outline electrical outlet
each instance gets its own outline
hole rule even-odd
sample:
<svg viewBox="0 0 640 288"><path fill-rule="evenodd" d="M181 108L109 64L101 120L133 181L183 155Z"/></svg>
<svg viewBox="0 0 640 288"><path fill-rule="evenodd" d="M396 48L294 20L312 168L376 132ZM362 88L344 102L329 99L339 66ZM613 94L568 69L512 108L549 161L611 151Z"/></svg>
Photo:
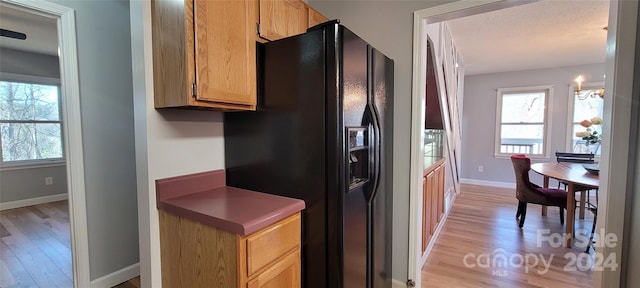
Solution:
<svg viewBox="0 0 640 288"><path fill-rule="evenodd" d="M479 167L478 165L478 170L479 172L483 172L483 170L484 170L482 165L480 165Z"/></svg>
<svg viewBox="0 0 640 288"><path fill-rule="evenodd" d="M53 183L53 177L45 177L45 185L52 185Z"/></svg>

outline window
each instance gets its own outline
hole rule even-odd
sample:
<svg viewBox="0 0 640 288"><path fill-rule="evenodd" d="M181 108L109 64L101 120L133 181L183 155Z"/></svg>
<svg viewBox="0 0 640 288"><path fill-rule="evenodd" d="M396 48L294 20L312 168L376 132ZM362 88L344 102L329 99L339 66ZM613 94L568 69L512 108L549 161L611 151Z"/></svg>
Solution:
<svg viewBox="0 0 640 288"><path fill-rule="evenodd" d="M594 83L593 85L585 84L586 87L582 90L581 97L572 93L569 99L573 99L569 105L570 113L572 119L568 132L570 132L567 145L567 151L582 152L594 152L596 156L600 156L600 143L591 144L593 146L591 151L586 151L584 145L586 141L582 140L582 138L576 136L576 133L586 131L586 128L581 125L582 120L588 120L590 121L595 117L602 119L603 115L603 107L604 99L596 95L603 84ZM598 135L602 133L601 125L595 124L588 128L593 131L597 131ZM574 91L572 88L570 91Z"/></svg>
<svg viewBox="0 0 640 288"><path fill-rule="evenodd" d="M60 88L58 84L54 85L12 81L0 81L0 143L1 165L30 164L46 161L63 161L62 132L62 124L60 114Z"/></svg>
<svg viewBox="0 0 640 288"><path fill-rule="evenodd" d="M508 88L498 89L497 98L497 103L498 107L497 112L496 141L495 156L506 156L523 153L532 156L548 157L548 125L549 121L547 104L553 90L551 86Z"/></svg>

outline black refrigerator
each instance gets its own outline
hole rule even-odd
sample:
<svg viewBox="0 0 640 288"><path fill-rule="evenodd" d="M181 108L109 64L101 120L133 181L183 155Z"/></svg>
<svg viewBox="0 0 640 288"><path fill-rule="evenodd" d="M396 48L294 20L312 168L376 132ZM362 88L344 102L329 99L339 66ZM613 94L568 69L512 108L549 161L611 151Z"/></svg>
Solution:
<svg viewBox="0 0 640 288"><path fill-rule="evenodd" d="M225 158L227 185L305 200L306 209L302 211L302 287L315 288L339 287L350 288L391 287L392 181L393 61L375 49L336 20L310 28L306 33L267 43L258 45L258 111L245 113L224 113Z"/></svg>

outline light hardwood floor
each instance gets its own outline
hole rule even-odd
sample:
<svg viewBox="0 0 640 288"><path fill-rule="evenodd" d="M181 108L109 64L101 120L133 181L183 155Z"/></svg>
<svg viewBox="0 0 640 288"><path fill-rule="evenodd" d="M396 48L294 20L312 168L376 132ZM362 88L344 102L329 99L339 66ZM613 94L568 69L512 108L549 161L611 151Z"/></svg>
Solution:
<svg viewBox="0 0 640 288"><path fill-rule="evenodd" d="M72 263L70 239L68 204L67 200L20 208L0 211L0 278L0 287L72 287Z"/></svg>
<svg viewBox="0 0 640 288"><path fill-rule="evenodd" d="M113 287L114 288L139 288L141 287L140 280L140 276L138 276L136 277L131 279L127 281Z"/></svg>
<svg viewBox="0 0 640 288"><path fill-rule="evenodd" d="M560 224L558 208L549 206L547 217L541 216L541 206L529 204L523 229L519 228L516 219L517 202L514 189L509 189L469 185L462 185L461 193L457 198L429 257L422 270L422 287L586 287L591 287L592 279L592 271L587 266L594 253L590 255L583 253L584 247L576 247L580 237L575 242L573 248L553 247L550 243L537 235L548 236L552 233L564 233L564 226ZM588 212L585 220L576 219L576 232L581 233L590 232L593 216ZM548 271L542 259L550 263ZM547 234L543 229L549 229ZM571 261L577 259L583 261Z"/></svg>
<svg viewBox="0 0 640 288"><path fill-rule="evenodd" d="M60 201L20 208L0 211L0 271L0 288L12 288L35 287L48 288L52 287L73 288L71 248L69 224L68 201ZM116 288L140 288L140 278L136 277L113 287Z"/></svg>

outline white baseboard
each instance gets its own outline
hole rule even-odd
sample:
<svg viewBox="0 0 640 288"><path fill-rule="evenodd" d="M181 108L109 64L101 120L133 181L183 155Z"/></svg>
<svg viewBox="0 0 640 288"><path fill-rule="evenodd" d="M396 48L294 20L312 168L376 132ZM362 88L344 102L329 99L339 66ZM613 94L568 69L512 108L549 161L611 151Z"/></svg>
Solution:
<svg viewBox="0 0 640 288"><path fill-rule="evenodd" d="M129 280L139 275L140 275L140 264L136 262L136 264L129 266L119 270L107 275L101 277L92 281L91 282L91 288L108 288L112 287Z"/></svg>
<svg viewBox="0 0 640 288"><path fill-rule="evenodd" d="M505 182L491 181L472 179L460 178L460 183L464 184L468 184L486 186L496 187L503 188L515 188L517 184L513 183Z"/></svg>
<svg viewBox="0 0 640 288"><path fill-rule="evenodd" d="M29 206L36 205L68 199L68 193L57 194L53 195L27 199L8 202L0 203L0 211L5 210L19 208Z"/></svg>
<svg viewBox="0 0 640 288"><path fill-rule="evenodd" d="M406 283L403 282L395 279L392 279L392 288L407 288L407 287Z"/></svg>
<svg viewBox="0 0 640 288"><path fill-rule="evenodd" d="M451 208L453 204L453 202L458 193L455 193L455 189L453 187L449 187L451 188L445 193L444 206L445 204L444 209L445 213L449 213L448 212Z"/></svg>
<svg viewBox="0 0 640 288"><path fill-rule="evenodd" d="M447 214L448 215L452 207L455 200L459 194L460 193L450 193L445 196L445 208L444 206L445 218Z"/></svg>

